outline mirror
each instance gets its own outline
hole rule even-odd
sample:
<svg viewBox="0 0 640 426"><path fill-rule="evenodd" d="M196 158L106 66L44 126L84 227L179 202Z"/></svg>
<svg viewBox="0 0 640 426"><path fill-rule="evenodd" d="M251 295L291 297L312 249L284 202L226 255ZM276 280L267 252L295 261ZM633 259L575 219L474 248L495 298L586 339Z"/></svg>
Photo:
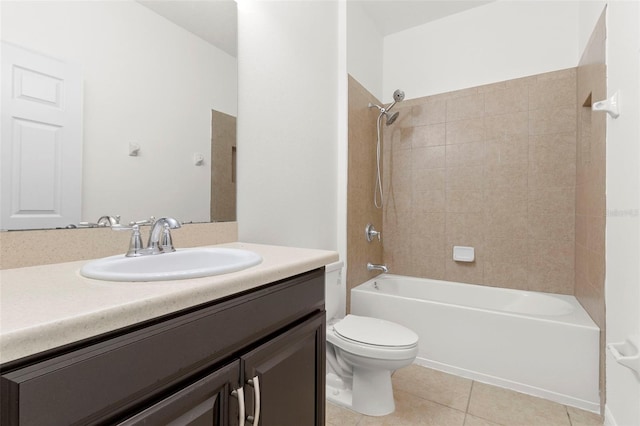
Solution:
<svg viewBox="0 0 640 426"><path fill-rule="evenodd" d="M121 215L121 223L168 215L187 222L235 221L235 183L233 179L235 152L235 122L237 111L236 6L234 0L189 1L123 1L58 2L4 1L0 4L2 14L1 39L40 54L78 65L81 71L82 97L82 164L81 221L95 222L103 215ZM223 173L212 173L212 168L221 162ZM212 148L220 137L225 140L220 149Z"/></svg>

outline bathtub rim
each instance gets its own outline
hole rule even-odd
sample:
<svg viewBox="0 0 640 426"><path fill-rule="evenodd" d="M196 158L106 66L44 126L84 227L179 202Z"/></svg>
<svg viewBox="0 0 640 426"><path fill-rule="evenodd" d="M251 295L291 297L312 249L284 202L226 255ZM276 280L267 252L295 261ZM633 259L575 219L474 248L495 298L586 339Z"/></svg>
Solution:
<svg viewBox="0 0 640 426"><path fill-rule="evenodd" d="M493 313L506 316L515 316L550 322L563 324L590 329L594 329L600 331L600 329L576 297L572 295L524 290L490 286L480 284L476 284L417 277L387 273L382 273L352 288L351 292L357 291L373 293L367 286L371 286L376 280L399 279L404 279L414 281L421 281L432 282L436 284L445 286L466 287L470 286L485 291L491 291L513 293L525 293L542 294L550 297L559 299L571 304L574 309L573 312L562 315L555 315L533 314L479 307L427 299L420 299L413 297L388 293L383 293L389 297L404 299L416 299L439 305L455 306L460 308Z"/></svg>

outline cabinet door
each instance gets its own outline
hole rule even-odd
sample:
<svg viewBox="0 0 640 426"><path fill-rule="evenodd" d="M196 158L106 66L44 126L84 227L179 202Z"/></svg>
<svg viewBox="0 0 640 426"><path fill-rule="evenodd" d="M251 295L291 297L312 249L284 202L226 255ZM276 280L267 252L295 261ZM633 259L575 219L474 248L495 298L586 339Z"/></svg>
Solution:
<svg viewBox="0 0 640 426"><path fill-rule="evenodd" d="M259 418L259 425L266 426L320 426L324 425L325 382L325 314L322 312L264 344L242 357L245 388L245 395L247 402L247 415Z"/></svg>
<svg viewBox="0 0 640 426"><path fill-rule="evenodd" d="M120 426L147 425L203 426L222 425L239 425L239 407L237 397L231 396L231 392L237 388L240 375L240 361L236 360L206 376L192 384L172 394L154 405L118 424Z"/></svg>

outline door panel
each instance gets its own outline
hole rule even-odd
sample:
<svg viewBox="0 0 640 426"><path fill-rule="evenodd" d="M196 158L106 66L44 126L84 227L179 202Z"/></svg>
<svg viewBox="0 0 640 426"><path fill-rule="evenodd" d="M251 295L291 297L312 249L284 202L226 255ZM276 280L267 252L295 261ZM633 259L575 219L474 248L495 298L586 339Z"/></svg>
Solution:
<svg viewBox="0 0 640 426"><path fill-rule="evenodd" d="M240 362L237 360L232 363L212 373L143 411L119 424L121 426L146 425L189 426L234 425L239 425L238 412L238 403L236 399L230 396L232 391L238 388L238 379L240 375Z"/></svg>
<svg viewBox="0 0 640 426"><path fill-rule="evenodd" d="M300 325L268 342L242 357L244 365L244 382L258 378L260 390L260 425L269 426L324 425L324 367L325 363L324 340L324 312L314 316ZM256 400L253 396L253 387L246 385L247 414L252 416L256 415Z"/></svg>
<svg viewBox="0 0 640 426"><path fill-rule="evenodd" d="M81 212L82 144L82 82L80 66L55 59L3 42L2 47L2 141L0 145L0 166L2 181L0 188L0 229L27 229L61 227L79 223Z"/></svg>

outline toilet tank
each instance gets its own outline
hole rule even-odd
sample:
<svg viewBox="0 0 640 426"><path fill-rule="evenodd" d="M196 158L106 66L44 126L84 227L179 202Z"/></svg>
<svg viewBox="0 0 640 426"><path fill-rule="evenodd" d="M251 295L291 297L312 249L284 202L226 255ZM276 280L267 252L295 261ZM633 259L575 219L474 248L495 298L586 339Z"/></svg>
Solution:
<svg viewBox="0 0 640 426"><path fill-rule="evenodd" d="M342 271L343 271L344 262L340 261L325 266L325 308L327 315L327 323L332 319L343 318L346 311L346 284L343 279Z"/></svg>

